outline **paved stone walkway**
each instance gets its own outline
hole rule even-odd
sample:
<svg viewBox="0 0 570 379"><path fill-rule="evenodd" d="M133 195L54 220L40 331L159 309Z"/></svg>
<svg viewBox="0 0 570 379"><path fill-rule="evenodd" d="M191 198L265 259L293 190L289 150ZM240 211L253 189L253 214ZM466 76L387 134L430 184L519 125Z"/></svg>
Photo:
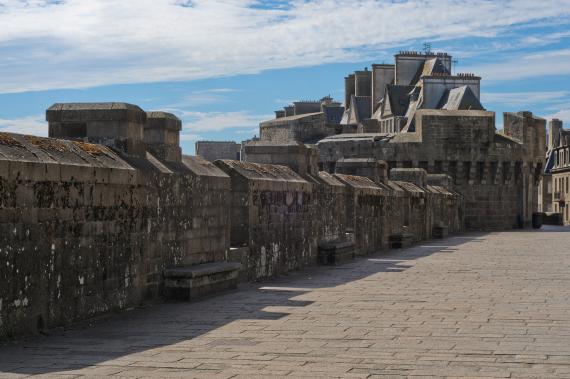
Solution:
<svg viewBox="0 0 570 379"><path fill-rule="evenodd" d="M0 347L0 377L22 377L34 374L62 378L84 377L170 378L333 377L360 378L415 377L570 378L570 229L551 228L537 231L473 234L425 243L410 249L371 256L340 267L311 269L255 286L242 286L240 291L192 304L167 304L130 312L97 323L94 327L73 330L10 346Z"/></svg>

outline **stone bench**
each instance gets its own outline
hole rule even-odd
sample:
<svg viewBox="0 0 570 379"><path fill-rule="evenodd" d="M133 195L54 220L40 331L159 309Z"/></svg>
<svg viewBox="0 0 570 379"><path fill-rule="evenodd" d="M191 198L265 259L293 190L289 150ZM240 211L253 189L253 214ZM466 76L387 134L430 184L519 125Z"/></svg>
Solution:
<svg viewBox="0 0 570 379"><path fill-rule="evenodd" d="M432 236L433 234L433 238L438 239L442 239L447 237L449 233L449 229L448 226L444 226L438 225L440 226L434 226Z"/></svg>
<svg viewBox="0 0 570 379"><path fill-rule="evenodd" d="M237 288L238 278L239 272L241 268L241 264L237 263L221 262L216 262L191 266L171 268L164 270L165 290L165 295L167 299L172 300L191 301L224 291Z"/></svg>
<svg viewBox="0 0 570 379"><path fill-rule="evenodd" d="M411 246L414 242L414 235L410 233L399 233L391 235L389 237L390 248L395 249L406 248Z"/></svg>
<svg viewBox="0 0 570 379"><path fill-rule="evenodd" d="M318 260L319 264L328 265L337 265L354 259L356 251L355 250L355 243L352 241L346 241L344 242L328 242L320 243L318 247Z"/></svg>

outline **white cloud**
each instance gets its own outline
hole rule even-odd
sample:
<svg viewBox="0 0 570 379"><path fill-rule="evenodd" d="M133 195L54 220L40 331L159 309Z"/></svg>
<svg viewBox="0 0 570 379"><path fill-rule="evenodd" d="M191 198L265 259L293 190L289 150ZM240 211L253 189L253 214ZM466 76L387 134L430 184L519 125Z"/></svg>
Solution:
<svg viewBox="0 0 570 379"><path fill-rule="evenodd" d="M256 115L245 111L227 112L198 112L170 109L168 109L179 116L183 122L183 127L180 137L181 141L195 141L203 138L200 133L215 132L230 130L239 134L254 134L258 133L258 125L262 121L273 117L269 115ZM48 136L48 124L45 120L45 114L9 119L0 119L0 132L7 132L31 135L44 136Z"/></svg>
<svg viewBox="0 0 570 379"><path fill-rule="evenodd" d="M546 91L542 92L539 91L535 92L500 92L484 93L480 96L484 102L512 105L517 105L545 103L561 102L568 99L570 95L570 91Z"/></svg>
<svg viewBox="0 0 570 379"><path fill-rule="evenodd" d="M474 72L481 76L486 80L493 81L502 81L524 79L532 77L559 75L570 75L570 49L560 49L531 54L516 55L512 58L496 63L477 66L464 69L463 70L467 72Z"/></svg>
<svg viewBox="0 0 570 379"><path fill-rule="evenodd" d="M77 88L108 84L186 80L256 72L267 69L370 59L383 50L416 40L451 40L464 37L484 37L495 36L510 26L570 16L570 0L515 0L495 2L483 0L429 0L405 1L359 0L293 0L265 10L256 0L139 0L135 1L113 0L0 0L0 71L3 75L0 92L15 92L59 88Z"/></svg>
<svg viewBox="0 0 570 379"><path fill-rule="evenodd" d="M214 88L205 90L195 91L183 96L181 101L168 105L167 108L176 108L185 107L206 105L211 104L217 104L227 102L231 100L227 96L227 94L241 92L241 90L229 88Z"/></svg>
<svg viewBox="0 0 570 379"><path fill-rule="evenodd" d="M0 132L7 132L40 136L48 136L48 125L45 119L45 114L40 114L42 115L28 116L20 118L8 119L0 119Z"/></svg>
<svg viewBox="0 0 570 379"><path fill-rule="evenodd" d="M243 129L252 130L258 126L261 121L271 118L273 116L267 115L256 115L246 111L224 112L201 112L177 110L170 110L178 115L183 121L183 133L210 132L216 132L233 129Z"/></svg>
<svg viewBox="0 0 570 379"><path fill-rule="evenodd" d="M568 109L562 109L559 111L550 115L542 116L548 120L555 118L562 120L564 124L565 124L567 128L570 124L570 108Z"/></svg>
<svg viewBox="0 0 570 379"><path fill-rule="evenodd" d="M184 142L193 141L197 141L203 138L200 135L196 134L191 134L182 132L180 136L180 141Z"/></svg>
<svg viewBox="0 0 570 379"><path fill-rule="evenodd" d="M563 32L558 32L546 34L536 35L531 35L524 38L520 41L524 44L534 46L533 47L546 45L559 42L563 39L570 37L570 31L565 31Z"/></svg>

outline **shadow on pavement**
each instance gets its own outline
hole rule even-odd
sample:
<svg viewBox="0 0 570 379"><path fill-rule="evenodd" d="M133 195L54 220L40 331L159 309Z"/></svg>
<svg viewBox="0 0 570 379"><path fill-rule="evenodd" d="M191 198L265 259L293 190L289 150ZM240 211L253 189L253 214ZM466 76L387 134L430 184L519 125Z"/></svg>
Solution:
<svg viewBox="0 0 570 379"><path fill-rule="evenodd" d="M88 323L81 324L66 331L54 331L48 336L39 336L0 347L0 373L25 374L36 374L76 370L95 365L109 364L128 355L140 355L140 360L153 355L152 349L173 345L191 350L194 344L203 345L207 342L196 338L213 332L235 321L277 320L290 314L292 308L312 306L313 301L305 301L295 298L317 289L334 287L380 273L401 273L413 266L416 260L437 253L453 254L461 244L482 242L483 233L473 233L465 235L451 236L447 239L426 241L408 249L385 251L361 258L345 265L333 267L313 267L262 283L244 284L239 290L196 303L163 303L159 305L135 310ZM220 344L256 344L251 338L230 335L210 342Z"/></svg>

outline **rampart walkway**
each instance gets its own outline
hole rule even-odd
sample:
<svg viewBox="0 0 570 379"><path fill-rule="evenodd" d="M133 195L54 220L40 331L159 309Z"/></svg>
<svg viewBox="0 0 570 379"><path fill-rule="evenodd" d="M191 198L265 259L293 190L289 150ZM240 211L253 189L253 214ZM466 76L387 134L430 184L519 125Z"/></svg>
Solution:
<svg viewBox="0 0 570 379"><path fill-rule="evenodd" d="M34 374L61 378L109 376L122 377L190 378L271 377L353 377L357 378L421 376L428 377L570 378L570 229L548 228L540 231L475 234L428 242L410 249L373 256L339 267L308 270L256 286L243 286L239 291L194 304L168 304L134 311L96 323L93 327L72 330L14 345L0 348L0 377L22 377Z"/></svg>

